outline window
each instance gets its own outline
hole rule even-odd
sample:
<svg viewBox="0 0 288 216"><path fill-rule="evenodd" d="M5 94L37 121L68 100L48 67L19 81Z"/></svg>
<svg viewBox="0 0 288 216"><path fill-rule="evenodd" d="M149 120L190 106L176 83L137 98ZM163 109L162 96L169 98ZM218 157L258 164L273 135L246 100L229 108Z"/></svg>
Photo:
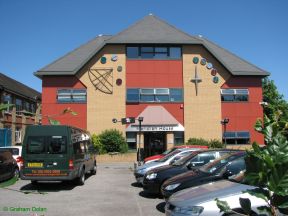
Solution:
<svg viewBox="0 0 288 216"><path fill-rule="evenodd" d="M16 113L19 115L21 115L21 111L23 110L22 100L17 98L16 99L15 101L16 105Z"/></svg>
<svg viewBox="0 0 288 216"><path fill-rule="evenodd" d="M239 132L232 131L228 131L223 134L223 142L226 142L228 144L249 144L250 142L250 132L246 131L237 131Z"/></svg>
<svg viewBox="0 0 288 216"><path fill-rule="evenodd" d="M48 146L48 152L51 154L61 154L66 153L66 149L67 145L66 138L65 136L51 136L53 137L49 137Z"/></svg>
<svg viewBox="0 0 288 216"><path fill-rule="evenodd" d="M31 136L29 137L28 138L28 144L27 153L32 154L38 154L45 153L45 137L41 136Z"/></svg>
<svg viewBox="0 0 288 216"><path fill-rule="evenodd" d="M249 92L248 89L221 89L221 101L230 102L239 102L248 101Z"/></svg>
<svg viewBox="0 0 288 216"><path fill-rule="evenodd" d="M139 93L139 89L127 89L127 93L126 100L128 102L139 102L140 97Z"/></svg>
<svg viewBox="0 0 288 216"><path fill-rule="evenodd" d="M127 54L127 58L132 58L130 59L134 58L138 58L139 56L139 47L127 47L127 52L126 50Z"/></svg>
<svg viewBox="0 0 288 216"><path fill-rule="evenodd" d="M184 132L174 132L174 145L180 144L184 144Z"/></svg>
<svg viewBox="0 0 288 216"><path fill-rule="evenodd" d="M137 133L133 132L126 132L126 141L128 144L128 148L131 149L136 149L136 145L137 141L136 138L137 140Z"/></svg>
<svg viewBox="0 0 288 216"><path fill-rule="evenodd" d="M128 59L175 59L181 59L182 53L181 47L160 46L159 46L127 46L126 50L126 54Z"/></svg>
<svg viewBox="0 0 288 216"><path fill-rule="evenodd" d="M87 93L86 94L86 89L59 89L57 92L57 101L60 103L86 103Z"/></svg>
<svg viewBox="0 0 288 216"><path fill-rule="evenodd" d="M135 103L142 102L146 102L150 103L159 102L183 102L183 93L182 89L178 89L160 88L143 88L141 89L127 89L126 101L129 102L137 102Z"/></svg>
<svg viewBox="0 0 288 216"><path fill-rule="evenodd" d="M12 104L12 97L9 95L4 95L3 100L4 104ZM8 112L12 112L13 107L11 106L12 107L8 107L6 111Z"/></svg>
<svg viewBox="0 0 288 216"><path fill-rule="evenodd" d="M20 138L22 138L21 133L21 128L20 127L16 127L15 134L15 143L21 143L22 139Z"/></svg>

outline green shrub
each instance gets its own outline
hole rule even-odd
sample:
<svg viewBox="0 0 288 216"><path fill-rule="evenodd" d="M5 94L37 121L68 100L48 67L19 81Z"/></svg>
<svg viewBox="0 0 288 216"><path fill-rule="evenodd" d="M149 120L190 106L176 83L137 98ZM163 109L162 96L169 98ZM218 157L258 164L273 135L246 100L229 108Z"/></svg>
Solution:
<svg viewBox="0 0 288 216"><path fill-rule="evenodd" d="M94 133L91 137L92 142L94 146L94 147L98 154L105 154L106 152L106 151L103 145L100 140L100 137L95 134Z"/></svg>
<svg viewBox="0 0 288 216"><path fill-rule="evenodd" d="M209 142L206 140L202 138L189 138L186 144L189 145L196 145L209 146Z"/></svg>
<svg viewBox="0 0 288 216"><path fill-rule="evenodd" d="M223 142L220 142L222 141L215 139L213 139L209 141L209 148L223 148L224 146Z"/></svg>
<svg viewBox="0 0 288 216"><path fill-rule="evenodd" d="M124 137L122 133L119 131L115 129L110 129L102 132L99 136L100 141L104 148L106 152L119 152L124 153L128 151L128 146Z"/></svg>

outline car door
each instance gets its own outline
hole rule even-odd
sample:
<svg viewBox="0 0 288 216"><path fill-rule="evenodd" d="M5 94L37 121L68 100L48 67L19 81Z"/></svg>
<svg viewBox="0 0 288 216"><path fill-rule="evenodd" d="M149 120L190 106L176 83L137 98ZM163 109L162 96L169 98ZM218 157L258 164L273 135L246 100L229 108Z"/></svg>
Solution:
<svg viewBox="0 0 288 216"><path fill-rule="evenodd" d="M5 168L4 161L5 163L4 158L4 152L0 152L0 181L5 178Z"/></svg>
<svg viewBox="0 0 288 216"><path fill-rule="evenodd" d="M0 167L1 173L0 171L1 180L7 179L12 174L13 170L13 158L11 153L7 151L8 152L4 152L0 153Z"/></svg>

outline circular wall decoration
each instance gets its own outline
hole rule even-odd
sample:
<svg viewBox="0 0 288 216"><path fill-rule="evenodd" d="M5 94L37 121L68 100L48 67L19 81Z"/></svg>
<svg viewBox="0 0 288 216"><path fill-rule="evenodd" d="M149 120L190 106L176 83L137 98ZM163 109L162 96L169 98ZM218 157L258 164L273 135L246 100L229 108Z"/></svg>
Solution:
<svg viewBox="0 0 288 216"><path fill-rule="evenodd" d="M116 55L112 55L111 60L112 61L116 62L118 60L118 56Z"/></svg>
<svg viewBox="0 0 288 216"><path fill-rule="evenodd" d="M217 74L217 69L213 68L211 72L212 77L213 76L216 76Z"/></svg>
<svg viewBox="0 0 288 216"><path fill-rule="evenodd" d="M122 79L117 79L116 81L116 85L119 86L123 85L122 84Z"/></svg>
<svg viewBox="0 0 288 216"><path fill-rule="evenodd" d="M219 77L215 76L214 78L213 76L213 81L214 83L218 83L219 81Z"/></svg>
<svg viewBox="0 0 288 216"><path fill-rule="evenodd" d="M207 61L205 58L202 58L200 62L201 65L206 65Z"/></svg>
<svg viewBox="0 0 288 216"><path fill-rule="evenodd" d="M206 67L208 68L206 69L210 69L209 70L213 68L213 64L209 62L210 63L207 63Z"/></svg>
<svg viewBox="0 0 288 216"><path fill-rule="evenodd" d="M123 68L121 67L123 66L118 66L117 69L118 72L121 72Z"/></svg>
<svg viewBox="0 0 288 216"><path fill-rule="evenodd" d="M104 57L101 57L100 62L103 64L105 64L107 60L106 57L102 56Z"/></svg>
<svg viewBox="0 0 288 216"><path fill-rule="evenodd" d="M194 57L193 59L193 63L196 64L198 64L199 60L199 58L198 57Z"/></svg>

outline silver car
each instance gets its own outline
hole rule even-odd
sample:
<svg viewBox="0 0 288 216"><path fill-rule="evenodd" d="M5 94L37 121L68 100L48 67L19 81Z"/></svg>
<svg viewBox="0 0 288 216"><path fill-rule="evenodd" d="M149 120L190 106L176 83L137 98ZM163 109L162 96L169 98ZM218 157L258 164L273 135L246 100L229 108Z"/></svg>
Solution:
<svg viewBox="0 0 288 216"><path fill-rule="evenodd" d="M142 184L144 179L144 175L151 169L163 166L168 165L180 159L194 151L198 150L200 149L191 149L187 148L189 149L178 149L170 153L164 157L158 160L148 163L145 164L141 166L138 166L134 171L134 175L136 179L137 182Z"/></svg>
<svg viewBox="0 0 288 216"><path fill-rule="evenodd" d="M178 192L174 194L170 197L166 203L165 210L166 216L186 216L190 215L197 216L211 216L224 215L220 211L216 204L215 198L217 198L222 201L226 201L231 209L235 209L240 208L239 198L249 198L251 202L252 209L254 212L258 212L257 207L267 205L264 200L256 197L244 192L249 189L255 189L255 187L227 180L222 180L220 181L214 182L195 187L185 189Z"/></svg>

